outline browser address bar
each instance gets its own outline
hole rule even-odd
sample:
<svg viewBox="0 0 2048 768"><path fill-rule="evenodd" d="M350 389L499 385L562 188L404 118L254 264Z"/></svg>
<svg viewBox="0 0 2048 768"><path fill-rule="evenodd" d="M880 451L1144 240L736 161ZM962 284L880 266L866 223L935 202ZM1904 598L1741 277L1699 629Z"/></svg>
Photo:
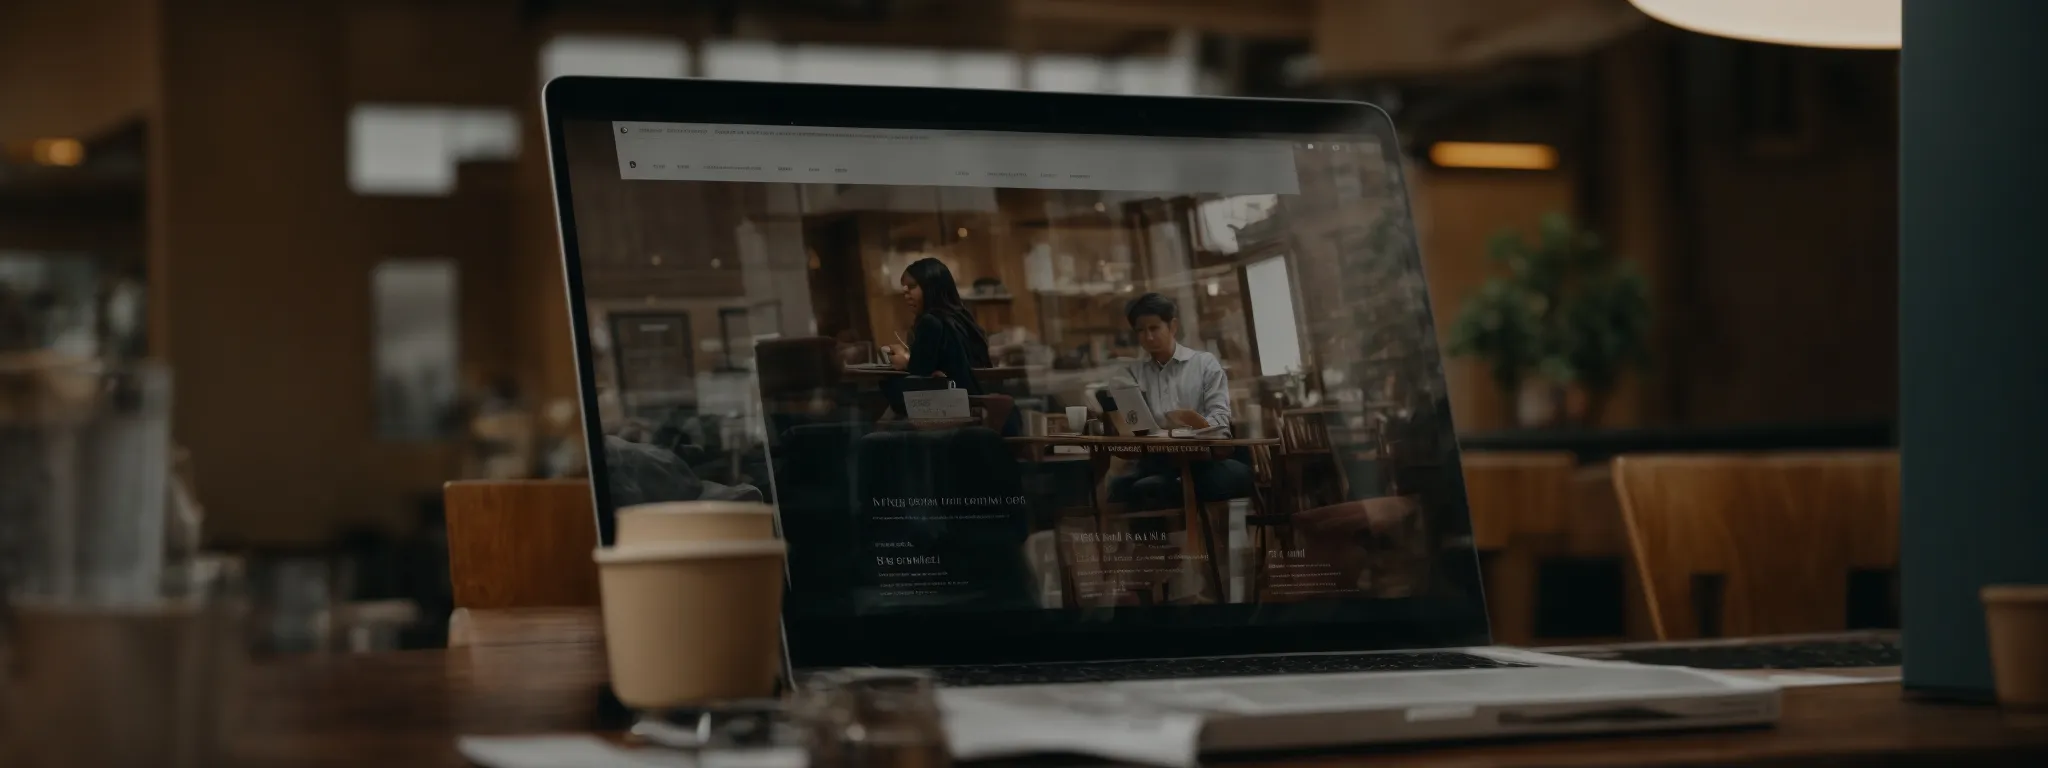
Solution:
<svg viewBox="0 0 2048 768"><path fill-rule="evenodd" d="M628 122L613 123L620 175L627 180L666 180L907 185L1137 191L1231 194L1298 193L1292 144L1284 140L1124 136Z"/></svg>

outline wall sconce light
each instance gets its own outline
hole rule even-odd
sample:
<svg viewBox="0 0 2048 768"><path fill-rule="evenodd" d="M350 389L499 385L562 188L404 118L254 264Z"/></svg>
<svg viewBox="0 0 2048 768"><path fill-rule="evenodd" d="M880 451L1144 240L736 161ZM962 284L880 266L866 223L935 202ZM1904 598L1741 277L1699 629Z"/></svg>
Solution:
<svg viewBox="0 0 2048 768"><path fill-rule="evenodd" d="M39 165L62 167L72 167L80 165L84 161L85 150L83 145L78 139L64 138L48 138L32 141L30 154L32 161Z"/></svg>
<svg viewBox="0 0 2048 768"><path fill-rule="evenodd" d="M1865 49L1898 49L1902 39L1902 0L1630 0L1635 7L1647 15L1674 26L1705 34L1768 43L1813 47Z"/></svg>
<svg viewBox="0 0 2048 768"><path fill-rule="evenodd" d="M1446 141L1430 145L1429 160L1438 167L1452 168L1514 170L1554 170L1558 165L1558 152L1552 147L1544 144Z"/></svg>

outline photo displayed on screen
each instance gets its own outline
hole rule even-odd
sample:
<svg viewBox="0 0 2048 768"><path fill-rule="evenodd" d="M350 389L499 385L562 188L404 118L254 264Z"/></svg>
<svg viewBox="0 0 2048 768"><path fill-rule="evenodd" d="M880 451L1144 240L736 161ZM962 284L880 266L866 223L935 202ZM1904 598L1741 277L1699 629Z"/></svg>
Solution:
<svg viewBox="0 0 2048 768"><path fill-rule="evenodd" d="M754 499L776 504L789 549L790 609L821 617L964 610L1067 610L1408 598L1441 588L1437 559L1469 546L1439 357L1394 158L1375 140L1360 137L1194 138L617 122L569 122L563 134L602 448L596 454L612 508L677 499Z"/></svg>

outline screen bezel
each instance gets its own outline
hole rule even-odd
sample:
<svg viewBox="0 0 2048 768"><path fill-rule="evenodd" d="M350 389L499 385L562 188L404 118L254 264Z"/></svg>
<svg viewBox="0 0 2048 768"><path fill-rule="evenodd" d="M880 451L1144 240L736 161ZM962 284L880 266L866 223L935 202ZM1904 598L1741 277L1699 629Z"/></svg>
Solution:
<svg viewBox="0 0 2048 768"><path fill-rule="evenodd" d="M1401 188L1403 212L1414 232L1398 146L1389 115L1373 105L1355 102L1235 98L1159 97L982 90L562 76L544 86L545 117L588 452L601 451L603 435L597 414L595 382L563 127L571 121L626 121L994 131L1069 134L1243 138L1367 136L1377 139ZM1116 611L1046 610L843 617L785 616L786 647L795 668L865 665L914 666L1415 649L1487 645L1490 641L1476 554L1461 558L1452 550L1441 551L1434 576L1452 584L1446 595L1342 603L1371 606L1369 620L1319 620L1329 606L1316 603L1166 607ZM614 524L603 463L591 458L590 477L600 542L613 542ZM1450 503L1469 532L1469 513L1461 490ZM1451 446L1445 471L1459 473L1457 449Z"/></svg>

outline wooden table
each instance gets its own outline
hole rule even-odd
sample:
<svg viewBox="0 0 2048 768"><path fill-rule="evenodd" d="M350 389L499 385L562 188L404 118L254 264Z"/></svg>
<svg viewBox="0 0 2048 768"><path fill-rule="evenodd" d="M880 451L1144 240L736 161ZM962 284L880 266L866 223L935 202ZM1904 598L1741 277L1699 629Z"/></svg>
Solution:
<svg viewBox="0 0 2048 768"><path fill-rule="evenodd" d="M562 643L284 659L251 669L246 735L235 745L240 766L462 767L454 746L457 736L584 732L591 730L606 673L600 644ZM2048 766L2048 712L2003 711L1989 706L1917 702L1904 699L1895 683L1787 689L1782 722L1777 728L1378 748L1304 755L1209 759L1204 763L1283 768L1561 768L1587 766Z"/></svg>
<svg viewBox="0 0 2048 768"><path fill-rule="evenodd" d="M1201 554L1206 556L1212 589L1216 589L1218 602L1228 602L1229 587L1222 577L1222 570L1217 560L1214 536L1205 506L1197 495L1191 467L1195 459L1223 450L1241 448L1269 449L1282 443L1277 439L1251 438L1183 438L1139 436L1048 435L1005 438L1008 443L1020 447L1031 461L1043 461L1057 447L1066 446L1086 448L1091 456L1106 460L1110 455L1120 453L1161 454L1175 456L1179 465L1183 507L1185 539L1190 549L1199 544ZM1099 534L1105 504L1091 489ZM1099 461L1091 461L1091 485L1104 485Z"/></svg>
<svg viewBox="0 0 2048 768"><path fill-rule="evenodd" d="M909 376L908 372L886 364L849 364L844 366L844 375L851 379L880 379ZM975 368L976 379L984 382L1005 380L1026 377L1030 372L1030 368L1025 366L997 366L986 368Z"/></svg>

